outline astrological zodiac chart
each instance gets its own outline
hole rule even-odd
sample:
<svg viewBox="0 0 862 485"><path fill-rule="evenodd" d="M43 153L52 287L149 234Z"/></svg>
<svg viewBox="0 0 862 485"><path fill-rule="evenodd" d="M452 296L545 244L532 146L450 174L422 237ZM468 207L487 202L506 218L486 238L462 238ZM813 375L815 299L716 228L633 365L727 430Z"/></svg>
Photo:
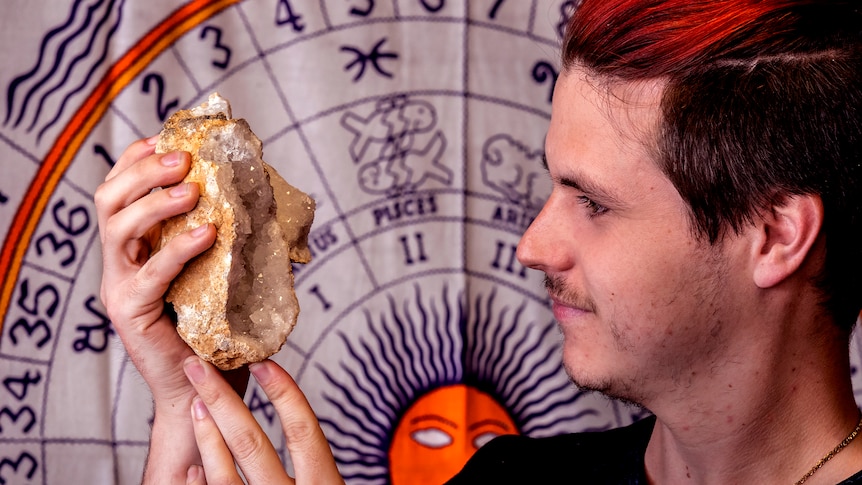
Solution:
<svg viewBox="0 0 862 485"><path fill-rule="evenodd" d="M439 483L457 470L475 449L499 434L547 435L628 424L641 412L574 389L559 365L559 338L539 273L523 268L514 256L519 237L538 212L551 187L540 161L558 66L559 32L577 2L554 0L70 0L6 0L0 7L3 105L0 111L0 230L4 239L0 259L0 484L138 483L146 455L152 410L148 389L127 359L99 298L101 259L93 195L118 156L132 141L155 134L172 111L198 105L214 90L231 100L235 117L246 118L264 144L264 158L295 185L314 197L318 207L310 236L313 262L294 267L301 310L299 325L275 360L287 368L310 398L347 483ZM291 469L274 410L262 391L252 384L245 399ZM857 338L852 351L858 390L860 352Z"/></svg>

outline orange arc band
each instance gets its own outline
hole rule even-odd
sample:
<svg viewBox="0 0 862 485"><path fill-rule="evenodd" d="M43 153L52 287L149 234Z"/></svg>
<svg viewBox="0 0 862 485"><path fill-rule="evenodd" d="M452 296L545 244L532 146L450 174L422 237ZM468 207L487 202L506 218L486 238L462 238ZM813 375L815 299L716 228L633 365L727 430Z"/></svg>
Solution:
<svg viewBox="0 0 862 485"><path fill-rule="evenodd" d="M0 332L6 318L25 254L38 224L51 196L81 146L119 93L168 47L190 30L224 9L243 0L193 0L178 9L150 31L111 67L62 131L40 166L15 216L0 253L0 275L4 275L0 295Z"/></svg>

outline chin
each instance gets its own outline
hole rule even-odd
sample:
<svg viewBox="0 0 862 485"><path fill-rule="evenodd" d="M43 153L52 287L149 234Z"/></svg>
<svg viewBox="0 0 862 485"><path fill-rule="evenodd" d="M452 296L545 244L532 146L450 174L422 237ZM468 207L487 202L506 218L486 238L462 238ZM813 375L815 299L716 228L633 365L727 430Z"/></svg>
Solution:
<svg viewBox="0 0 862 485"><path fill-rule="evenodd" d="M582 390L598 392L607 395L612 387L610 380L598 378L589 374L581 367L577 367L564 363L565 370L571 382L577 387Z"/></svg>
<svg viewBox="0 0 862 485"><path fill-rule="evenodd" d="M639 407L643 407L644 399L632 380L625 377L629 376L615 377L607 373L603 374L590 369L586 366L571 363L566 360L564 355L563 363L564 369L572 383L581 390L599 393L609 398Z"/></svg>

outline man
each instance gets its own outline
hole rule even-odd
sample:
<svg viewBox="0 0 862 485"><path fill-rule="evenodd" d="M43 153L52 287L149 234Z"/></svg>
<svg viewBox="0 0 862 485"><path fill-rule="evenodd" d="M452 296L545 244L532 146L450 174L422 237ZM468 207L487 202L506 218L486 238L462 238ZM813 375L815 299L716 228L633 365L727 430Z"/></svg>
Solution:
<svg viewBox="0 0 862 485"><path fill-rule="evenodd" d="M563 363L576 384L640 404L656 416L624 429L543 439L500 437L479 451L452 483L755 483L862 484L862 441L850 378L848 342L860 308L862 197L858 197L862 167L862 16L849 1L583 0L568 27L546 146L547 165L555 188L518 248L522 263L546 273L548 291L564 338ZM144 189L178 182L189 168L186 154L152 155L152 141L141 141L128 148L96 195L105 259L102 297L130 355L153 391L156 413L145 481L152 483L238 483L235 462L251 483L290 483L274 450L236 394L214 368L199 361L178 338L162 308L162 294L185 262L213 243L214 231L206 225L149 257L150 232L165 218L191 209L197 197L196 187L182 185L152 194ZM299 482L331 483L340 481L324 438L301 392L278 366L268 361L250 368L279 411Z"/></svg>
<svg viewBox="0 0 862 485"><path fill-rule="evenodd" d="M575 476L585 483L862 483L862 438L858 438L860 417L852 392L847 346L860 309L862 130L862 14L849 2L608 1L585 0L569 26L546 145L547 165L554 185L551 197L518 246L520 262L546 273L547 286L564 340L563 363L576 384L640 404L654 413L656 418L610 433L545 439L502 438L480 450L458 478L457 483L530 481L545 484Z"/></svg>

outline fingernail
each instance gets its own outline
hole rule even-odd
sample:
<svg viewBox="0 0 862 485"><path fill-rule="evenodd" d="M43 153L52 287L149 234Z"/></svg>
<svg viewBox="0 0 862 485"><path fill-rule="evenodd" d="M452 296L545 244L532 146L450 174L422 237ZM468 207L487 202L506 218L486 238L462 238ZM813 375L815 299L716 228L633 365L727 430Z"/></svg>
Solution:
<svg viewBox="0 0 862 485"><path fill-rule="evenodd" d="M206 234L209 226L208 224L204 224L204 225L199 226L192 230L190 233L193 237L200 237Z"/></svg>
<svg viewBox="0 0 862 485"><path fill-rule="evenodd" d="M161 162L164 166L169 167L177 166L180 162L181 156L181 152L172 152L167 154L162 157Z"/></svg>
<svg viewBox="0 0 862 485"><path fill-rule="evenodd" d="M195 384L199 384L203 382L206 372L199 358L195 356L187 358L184 362L184 371L191 382Z"/></svg>
<svg viewBox="0 0 862 485"><path fill-rule="evenodd" d="M159 138L159 135L156 135L146 139L145 142L149 145L155 145L157 142Z"/></svg>
<svg viewBox="0 0 862 485"><path fill-rule="evenodd" d="M169 196L176 198L182 197L188 194L190 190L188 183L181 183L169 189Z"/></svg>
<svg viewBox="0 0 862 485"><path fill-rule="evenodd" d="M264 385L268 383L271 377L271 373L269 367L264 362L249 364L249 369L252 374L256 380L259 384Z"/></svg>
<svg viewBox="0 0 862 485"><path fill-rule="evenodd" d="M188 468L187 474L187 478L186 483L190 484L198 482L199 480L203 478L203 468L199 465L193 465Z"/></svg>
<svg viewBox="0 0 862 485"><path fill-rule="evenodd" d="M194 396L192 404L192 409L193 417L198 420L203 420L209 415L208 410L206 406L203 402L199 396Z"/></svg>

